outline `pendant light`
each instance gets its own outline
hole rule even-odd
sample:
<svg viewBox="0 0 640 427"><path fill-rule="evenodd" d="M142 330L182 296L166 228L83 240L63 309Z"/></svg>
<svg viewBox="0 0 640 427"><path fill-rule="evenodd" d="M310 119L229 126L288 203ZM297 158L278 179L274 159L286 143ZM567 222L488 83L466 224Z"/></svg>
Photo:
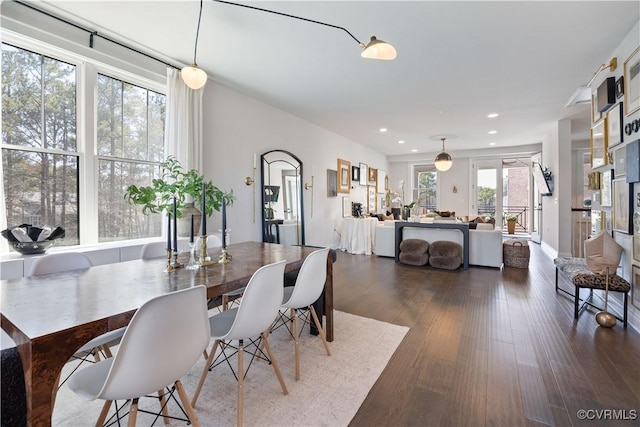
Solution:
<svg viewBox="0 0 640 427"><path fill-rule="evenodd" d="M364 58L371 59L392 60L396 58L397 54L396 50L392 45L388 43L378 39L374 36L372 36L369 43L365 46L360 55Z"/></svg>
<svg viewBox="0 0 640 427"><path fill-rule="evenodd" d="M196 60L198 39L203 5L203 0L200 0L200 8L198 20L194 51L193 65L184 67L181 70L181 76L185 84L192 89L200 89L206 84L207 78L207 74L200 68L198 68Z"/></svg>
<svg viewBox="0 0 640 427"><path fill-rule="evenodd" d="M446 138L441 138L442 144L442 152L437 155L435 159L435 166L437 170L442 171L446 171L450 169L452 165L452 158L445 150L444 142Z"/></svg>

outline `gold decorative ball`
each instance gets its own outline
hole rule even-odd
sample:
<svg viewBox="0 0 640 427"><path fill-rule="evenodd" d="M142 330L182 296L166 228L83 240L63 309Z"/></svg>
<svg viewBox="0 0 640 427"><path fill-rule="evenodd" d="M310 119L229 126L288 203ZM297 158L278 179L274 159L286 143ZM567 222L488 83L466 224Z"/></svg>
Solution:
<svg viewBox="0 0 640 427"><path fill-rule="evenodd" d="M604 311L601 311L597 313L595 317L598 324L603 327L610 328L614 327L616 324L616 317L612 314L608 312Z"/></svg>

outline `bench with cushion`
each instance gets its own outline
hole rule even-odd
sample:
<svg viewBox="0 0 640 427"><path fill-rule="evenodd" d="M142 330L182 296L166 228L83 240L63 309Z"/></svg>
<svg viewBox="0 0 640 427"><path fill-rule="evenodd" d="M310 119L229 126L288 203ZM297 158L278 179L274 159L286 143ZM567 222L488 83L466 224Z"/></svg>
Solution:
<svg viewBox="0 0 640 427"><path fill-rule="evenodd" d="M555 284L556 292L561 291L574 298L574 318L578 319L579 314L587 304L588 305L602 311L603 309L594 304L592 300L593 294L593 290L606 290L606 274L593 273L588 267L585 258L561 257L553 260L556 267ZM631 286L626 280L615 274L610 274L608 287L610 292L620 292L624 294L623 311L623 317L621 318L614 314L618 320L622 321L625 328L627 327L628 296ZM575 291L573 294L559 287L558 280L558 273L560 272L572 282L575 287ZM589 296L583 300L580 296L580 289L589 289Z"/></svg>

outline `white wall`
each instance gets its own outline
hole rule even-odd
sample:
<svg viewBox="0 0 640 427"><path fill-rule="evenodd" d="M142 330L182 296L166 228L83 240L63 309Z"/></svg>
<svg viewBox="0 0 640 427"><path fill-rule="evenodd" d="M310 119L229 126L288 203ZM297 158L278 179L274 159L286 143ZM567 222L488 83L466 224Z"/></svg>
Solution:
<svg viewBox="0 0 640 427"><path fill-rule="evenodd" d="M385 156L356 143L213 81L209 81L205 87L204 102L204 172L206 179L210 179L220 188L233 189L237 200L228 212L228 226L231 230L230 242L261 241L260 168L256 170L257 187L245 185L244 178L252 175L253 155L276 149L286 150L296 155L303 163L303 183L311 183L311 176L314 175L314 189L304 191L304 208L306 245L334 246L342 217L342 196L350 196L351 200L364 202L364 191L357 187L351 191L351 195L337 193L339 197L327 197L327 169L337 170L337 158L350 161L353 166L361 162L378 169L388 170ZM213 230L220 228L220 215L216 213L211 220ZM313 211L311 198L313 193Z"/></svg>

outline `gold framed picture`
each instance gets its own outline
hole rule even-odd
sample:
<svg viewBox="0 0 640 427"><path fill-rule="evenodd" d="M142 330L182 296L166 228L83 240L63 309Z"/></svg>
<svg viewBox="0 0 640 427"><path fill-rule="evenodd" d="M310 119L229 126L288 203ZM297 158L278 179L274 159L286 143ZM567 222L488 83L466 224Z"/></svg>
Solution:
<svg viewBox="0 0 640 427"><path fill-rule="evenodd" d="M624 61L624 102L625 116L628 116L640 109L640 46L638 46L630 56Z"/></svg>
<svg viewBox="0 0 640 427"><path fill-rule="evenodd" d="M373 185L375 186L377 182L377 170L378 169L369 167L368 172L368 185Z"/></svg>
<svg viewBox="0 0 640 427"><path fill-rule="evenodd" d="M337 161L338 185L337 193L349 193L351 185L351 165L348 161L338 158Z"/></svg>
<svg viewBox="0 0 640 427"><path fill-rule="evenodd" d="M591 167L596 168L608 164L606 131L607 133L607 121L606 118L600 121L591 128Z"/></svg>

